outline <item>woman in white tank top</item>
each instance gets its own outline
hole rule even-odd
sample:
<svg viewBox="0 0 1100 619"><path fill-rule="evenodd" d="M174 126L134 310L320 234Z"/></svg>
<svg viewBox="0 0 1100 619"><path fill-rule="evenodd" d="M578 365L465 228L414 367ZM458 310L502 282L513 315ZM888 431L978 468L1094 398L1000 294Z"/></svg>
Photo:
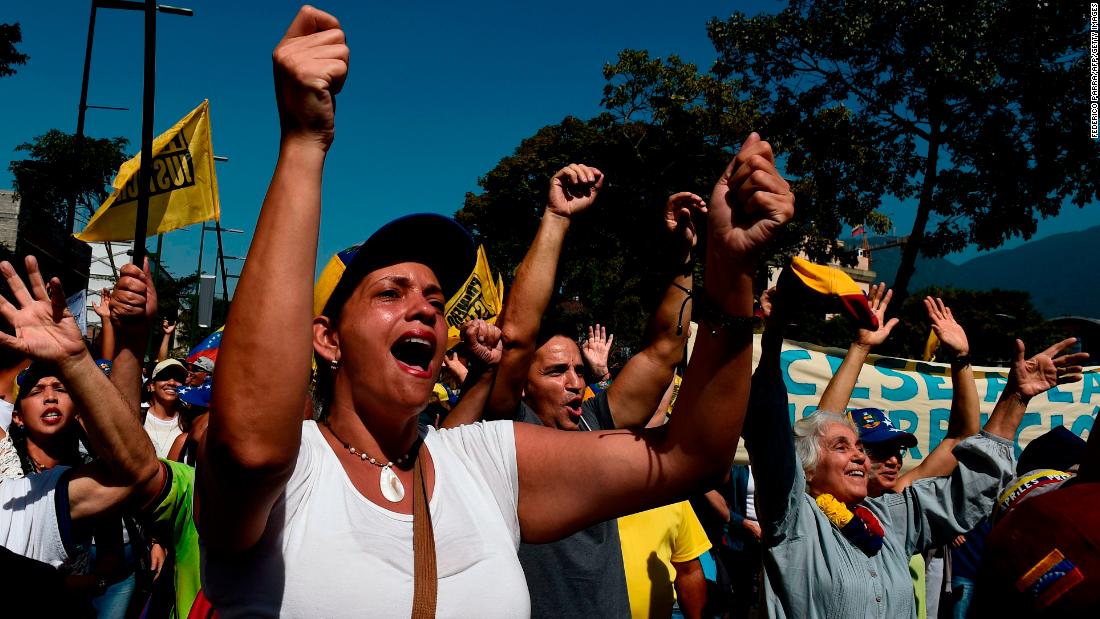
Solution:
<svg viewBox="0 0 1100 619"><path fill-rule="evenodd" d="M476 255L472 237L454 221L434 214L398 218L377 231L353 255L341 254L346 269L325 302L310 307L320 216L322 170L335 130L334 100L346 77L349 52L337 19L311 7L303 7L273 54L282 133L279 158L229 316L220 353L207 440L197 471L197 522L204 546L204 587L220 616L418 616L413 610L413 463L421 460L436 548L437 616L516 617L529 613L526 585L515 555L517 543L552 541L594 523L677 500L730 468L745 411L751 361L752 275L760 248L793 213L793 195L775 168L771 148L753 133L714 187L708 215L707 292L695 291L694 304L707 306L672 424L639 433L622 431L566 432L511 422L478 423L451 430L418 430L417 417L430 400L446 349L445 303L470 274ZM602 181L582 165L553 179L558 202L549 205L542 226L568 227L569 217L590 205ZM326 410L322 423L302 422L313 348L319 369L317 392ZM512 345L505 316L505 349ZM374 206L365 191L363 207ZM424 171L428 183L434 161ZM508 310L522 315L522 304Z"/></svg>

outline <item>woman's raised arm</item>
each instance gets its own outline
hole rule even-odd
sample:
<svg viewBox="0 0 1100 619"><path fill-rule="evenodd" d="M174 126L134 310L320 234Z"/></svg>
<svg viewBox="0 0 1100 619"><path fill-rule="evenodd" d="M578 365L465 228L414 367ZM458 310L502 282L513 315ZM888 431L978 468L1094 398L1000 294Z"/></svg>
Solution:
<svg viewBox="0 0 1100 619"><path fill-rule="evenodd" d="M260 538L272 507L293 470L301 441L302 403L307 394L312 354L312 294L319 228L322 170L334 132L334 100L347 75L349 52L337 19L310 6L302 7L273 54L276 93L281 125L280 153L227 321L219 356L219 369L206 443L200 451L196 521L209 546L234 552L250 547Z"/></svg>

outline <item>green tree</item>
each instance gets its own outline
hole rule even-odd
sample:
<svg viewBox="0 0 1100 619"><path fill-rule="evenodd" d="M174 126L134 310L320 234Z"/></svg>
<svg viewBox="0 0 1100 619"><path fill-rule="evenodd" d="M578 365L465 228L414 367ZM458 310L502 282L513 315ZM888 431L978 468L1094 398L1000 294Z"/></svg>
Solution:
<svg viewBox="0 0 1100 619"><path fill-rule="evenodd" d="M570 116L558 124L542 128L533 136L522 141L513 154L504 158L478 182L484 191L466 196L465 205L455 216L485 244L491 267L509 277L524 256L543 212L549 180L557 170L574 161L598 167L609 180L595 207L582 215L569 231L558 272L557 313L579 321L594 320L610 326L619 347L638 348L647 320L668 280L672 261L664 257L665 242L660 219L667 196L686 189L704 194L725 165L727 153L716 144L641 121L621 121L606 112L587 122Z"/></svg>
<svg viewBox="0 0 1100 619"><path fill-rule="evenodd" d="M810 216L822 237L836 239L841 223L886 223L876 211L884 197L916 201L916 216L893 287L903 292L908 287L918 252L935 257L972 245L989 250L1018 235L1028 239L1036 230L1037 216L1055 216L1067 201L1080 207L1093 201L1100 191L1100 144L1089 139L1083 85L1087 71L1084 3L983 0L965 5L945 0L912 3L905 0L792 0L781 12L750 17L740 13L710 23L707 30L719 56L712 72L759 106L763 133L786 154L785 171L800 180L799 209Z"/></svg>
<svg viewBox="0 0 1100 619"><path fill-rule="evenodd" d="M129 142L124 138L84 138L77 153L73 135L52 128L45 134L35 137L33 141L19 145L14 150L28 153L27 159L12 161L9 166L14 178L14 188L25 208L29 208L34 215L29 221L33 224L54 220L59 228L66 224L69 201L74 198L90 214L110 195L108 188L118 169L127 158L124 150Z"/></svg>
<svg viewBox="0 0 1100 619"><path fill-rule="evenodd" d="M0 24L0 77L4 77L14 75L16 71L15 66L25 64L28 59L27 55L19 52L14 45L23 41L19 22L12 24Z"/></svg>

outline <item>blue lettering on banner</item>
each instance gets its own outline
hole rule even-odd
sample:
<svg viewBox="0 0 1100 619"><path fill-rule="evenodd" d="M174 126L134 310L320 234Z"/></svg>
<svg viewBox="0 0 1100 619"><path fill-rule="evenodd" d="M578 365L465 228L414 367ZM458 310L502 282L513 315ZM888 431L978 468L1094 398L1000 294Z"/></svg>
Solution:
<svg viewBox="0 0 1100 619"><path fill-rule="evenodd" d="M1051 431L1059 426L1064 426L1064 415L1051 415L1050 427Z"/></svg>
<svg viewBox="0 0 1100 619"><path fill-rule="evenodd" d="M904 361L885 358L882 358L876 361L874 367L886 377L901 379L901 384L897 387L889 387L882 385L881 394L884 399L896 402L906 401L915 397L918 392L918 385L915 379L907 374L894 371L890 366L900 369L904 367ZM901 366L897 363L901 361Z"/></svg>
<svg viewBox="0 0 1100 619"><path fill-rule="evenodd" d="M788 412L791 425L793 426L795 422L795 417L796 405L793 403L788 403Z"/></svg>
<svg viewBox="0 0 1100 619"><path fill-rule="evenodd" d="M952 397L952 389L946 389L941 386L947 381L944 377L940 375L941 369L924 363L917 363L916 368L919 373L927 388L929 400L950 400Z"/></svg>
<svg viewBox="0 0 1100 619"><path fill-rule="evenodd" d="M792 363L801 360L807 360L811 359L810 351L799 349L782 350L780 362L784 381L787 390L790 395L816 395L816 385L813 383L802 383L794 381L790 372L790 367Z"/></svg>
<svg viewBox="0 0 1100 619"><path fill-rule="evenodd" d="M987 423L989 419L990 415L989 413L980 413L980 427L984 428Z"/></svg>
<svg viewBox="0 0 1100 619"><path fill-rule="evenodd" d="M930 452L938 446L946 436L949 424L950 410L945 408L934 408L929 411L929 419L930 423L929 434L928 448Z"/></svg>
<svg viewBox="0 0 1100 619"><path fill-rule="evenodd" d="M1056 386L1048 390L1046 394L1048 401L1062 403L1073 403L1073 398L1071 393L1067 393L1060 391Z"/></svg>
<svg viewBox="0 0 1100 619"><path fill-rule="evenodd" d="M802 414L802 418L808 417L818 410L818 405L807 405L803 410Z"/></svg>
<svg viewBox="0 0 1100 619"><path fill-rule="evenodd" d="M1091 432L1094 425L1094 414L1086 414L1078 416L1075 420L1071 429L1071 431L1079 436L1083 435L1085 431Z"/></svg>
<svg viewBox="0 0 1100 619"><path fill-rule="evenodd" d="M1018 459L1022 450L1019 443L1020 435L1026 428L1034 426L1042 426L1042 419L1040 413L1034 412L1027 412L1022 416L1022 420L1018 427L1014 439L1015 455Z"/></svg>
<svg viewBox="0 0 1100 619"><path fill-rule="evenodd" d="M985 402L992 403L998 400L1006 385L1007 378L992 374L986 374L986 391Z"/></svg>
<svg viewBox="0 0 1100 619"><path fill-rule="evenodd" d="M1085 373L1083 379L1083 383L1081 399L1081 403L1091 403L1094 394L1100 394L1100 372L1093 372Z"/></svg>
<svg viewBox="0 0 1100 619"><path fill-rule="evenodd" d="M852 389L851 399L870 399L870 390L866 387L858 387L858 378L857 376L857 385ZM826 358L830 366L831 371L834 377L843 361L843 358L827 355Z"/></svg>
<svg viewBox="0 0 1100 619"><path fill-rule="evenodd" d="M915 434L917 433L919 422L919 417L914 411L897 409L889 411L890 418L895 427L903 431ZM914 459L919 459L923 458L918 444L909 450L909 458Z"/></svg>

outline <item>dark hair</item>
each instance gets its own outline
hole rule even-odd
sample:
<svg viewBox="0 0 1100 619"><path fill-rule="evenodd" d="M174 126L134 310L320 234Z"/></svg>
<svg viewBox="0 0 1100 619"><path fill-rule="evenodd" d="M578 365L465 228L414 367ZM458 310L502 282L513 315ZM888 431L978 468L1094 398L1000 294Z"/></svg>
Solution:
<svg viewBox="0 0 1100 619"><path fill-rule="evenodd" d="M571 319L563 314L552 312L546 315L541 322L539 331L536 337L536 349L540 348L554 337L561 336L576 342L579 335L579 326L576 320Z"/></svg>
<svg viewBox="0 0 1100 619"><path fill-rule="evenodd" d="M86 453L91 454L90 444L81 424L74 416L71 426L65 431L70 440L61 459L60 465L74 467L85 463L92 458L83 456L80 448L83 444ZM21 405L26 396L42 377L59 376L57 369L50 365L37 362L31 365L22 377L19 392L14 403L14 411L21 412ZM28 430L22 425L12 423L9 429L10 436L24 474L29 475L39 471L29 453L27 442L30 437Z"/></svg>

